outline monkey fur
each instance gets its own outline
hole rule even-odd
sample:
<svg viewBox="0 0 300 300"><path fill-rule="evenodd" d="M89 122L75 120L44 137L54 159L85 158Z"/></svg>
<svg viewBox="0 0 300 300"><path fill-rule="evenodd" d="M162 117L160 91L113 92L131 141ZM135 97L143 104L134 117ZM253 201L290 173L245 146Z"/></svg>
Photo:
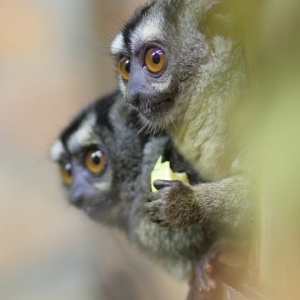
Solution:
<svg viewBox="0 0 300 300"><path fill-rule="evenodd" d="M131 19L123 27L112 43L111 52L115 58L120 72L119 85L128 107L139 113L145 127L154 132L159 129L166 130L178 150L195 169L204 182L193 185L178 181L159 180L155 182L159 191L146 195L145 210L153 222L172 228L181 228L197 224L204 228L215 228L219 235L239 240L249 240L251 235L253 207L252 193L253 187L247 171L247 161L241 140L233 138L230 131L232 113L243 101L247 92L247 74L242 35L230 6L230 1L200 0L155 0L148 3L136 11Z"/></svg>
<svg viewBox="0 0 300 300"><path fill-rule="evenodd" d="M147 210L153 221L172 227L179 227L195 224L206 226L217 225L221 228L234 232L249 225L252 207L250 196L251 185L246 170L242 147L236 144L229 133L229 118L236 105L242 101L246 87L247 75L242 42L238 35L230 35L231 20L220 7L223 1L201 0L170 1L156 0L149 3L137 11L112 43L111 51L119 63L125 56L130 64L129 79L119 78L120 88L128 105L140 114L146 126L165 129L171 137L178 150L192 165L205 182L197 185L191 185L181 182L159 181L160 190L147 196ZM163 68L155 74L148 69L145 57L149 48L158 49L166 54ZM215 23L221 22L220 33Z"/></svg>
<svg viewBox="0 0 300 300"><path fill-rule="evenodd" d="M140 132L139 119L136 112L126 110L124 101L120 92L114 92L98 100L84 108L62 132L51 148L51 157L59 166L62 171L68 164L73 183L64 184L70 203L85 211L90 217L102 223L120 228L141 249L163 265L173 274L178 277L189 277L192 271L191 266L193 259L206 252L210 245L211 241L209 234L198 225L187 226L180 228L162 227L151 221L143 209L144 195L150 191L150 174L158 157L163 154L164 158L170 161L173 170L179 172L186 172L191 182L200 182L201 180L190 164L179 155L167 136L163 134L159 136L150 136ZM101 159L105 160L103 169L97 174L92 174L85 164L86 158L91 151L95 153L100 149L102 153Z"/></svg>

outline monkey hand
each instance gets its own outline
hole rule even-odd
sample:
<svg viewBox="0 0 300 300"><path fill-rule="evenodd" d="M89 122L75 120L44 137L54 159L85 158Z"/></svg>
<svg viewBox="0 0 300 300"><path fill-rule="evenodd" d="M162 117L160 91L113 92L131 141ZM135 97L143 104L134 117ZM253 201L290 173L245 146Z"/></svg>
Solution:
<svg viewBox="0 0 300 300"><path fill-rule="evenodd" d="M206 253L201 255L198 259L196 257L193 261L193 271L190 283L190 288L187 300L196 300L221 299L217 295L221 293L219 282L224 282L233 287L238 287L242 279L246 274L246 269L249 251L249 240L241 241L235 241L225 238L220 238L213 243Z"/></svg>
<svg viewBox="0 0 300 300"><path fill-rule="evenodd" d="M151 221L157 223L162 226L179 227L195 223L199 217L199 208L194 200L194 192L193 187L189 184L181 181L173 180L155 180L153 183L155 187L158 191L156 192L147 194L145 198L147 202L144 207L145 212L149 215Z"/></svg>

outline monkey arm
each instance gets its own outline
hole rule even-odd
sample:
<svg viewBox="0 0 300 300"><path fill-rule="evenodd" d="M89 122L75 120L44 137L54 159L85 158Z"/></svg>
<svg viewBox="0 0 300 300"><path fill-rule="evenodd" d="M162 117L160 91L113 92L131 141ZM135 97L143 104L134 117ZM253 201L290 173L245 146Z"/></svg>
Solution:
<svg viewBox="0 0 300 300"><path fill-rule="evenodd" d="M220 279L222 279L232 277L232 282L240 278L243 273L247 258L249 242L248 236L244 230L246 228L251 228L252 214L252 209L251 188L250 179L244 175L236 175L214 182L192 185L179 181L173 181L157 180L153 183L158 191L147 195L146 198L145 210L150 217L151 221L167 227L167 229L177 228L178 231L188 227L193 224L201 225L202 229L209 228L213 230L217 228L237 235L242 234L242 239L234 240L218 237L219 231L216 237L213 232L210 238L214 242L206 253L198 253L193 260L193 272L190 284L190 288L188 300L197 299L208 299L211 293L214 294L218 289ZM225 278L222 273L225 269ZM194 237L190 237L192 241Z"/></svg>
<svg viewBox="0 0 300 300"><path fill-rule="evenodd" d="M155 193L151 193L146 196L145 210L153 221L163 226L179 227L194 224L198 224L204 227L213 225L221 228L233 230L249 222L250 223L252 209L251 190L250 179L245 175L235 175L216 182L203 183L195 185L191 185L183 182L177 181L156 180L153 185L159 190Z"/></svg>

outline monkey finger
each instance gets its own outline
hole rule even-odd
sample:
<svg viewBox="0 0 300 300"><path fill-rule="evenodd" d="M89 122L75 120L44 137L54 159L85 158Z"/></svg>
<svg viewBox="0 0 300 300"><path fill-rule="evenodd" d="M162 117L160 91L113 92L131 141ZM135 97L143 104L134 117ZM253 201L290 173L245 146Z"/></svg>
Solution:
<svg viewBox="0 0 300 300"><path fill-rule="evenodd" d="M210 289L215 290L217 288L217 284L215 280L213 279L209 279L209 282L208 283L210 287Z"/></svg>
<svg viewBox="0 0 300 300"><path fill-rule="evenodd" d="M158 224L162 226L163 224L164 226L165 221L164 221L162 217L161 219L161 215L158 211L157 209L156 211L152 211L148 214L151 221Z"/></svg>
<svg viewBox="0 0 300 300"><path fill-rule="evenodd" d="M150 220L154 223L155 223L163 227L166 227L167 225L164 220L163 220L156 216L150 216Z"/></svg>
<svg viewBox="0 0 300 300"><path fill-rule="evenodd" d="M157 192L151 192L153 193L148 193L144 198L146 202L152 202L158 200L160 198L160 194Z"/></svg>
<svg viewBox="0 0 300 300"><path fill-rule="evenodd" d="M204 258L200 261L196 263L195 268L195 272L198 282L199 287L199 291L205 293L209 294L212 290L216 289L217 285L216 281L212 278L211 277L209 273L210 267L212 268L212 265L208 262L206 258Z"/></svg>
<svg viewBox="0 0 300 300"><path fill-rule="evenodd" d="M169 227L169 224L164 220L159 220L158 222L154 222L156 223L161 227Z"/></svg>
<svg viewBox="0 0 300 300"><path fill-rule="evenodd" d="M159 200L153 202L147 203L144 206L144 211L150 215L150 216L161 215L162 212L163 202Z"/></svg>
<svg viewBox="0 0 300 300"><path fill-rule="evenodd" d="M155 180L153 183L154 187L158 190L160 190L167 187L173 187L177 186L181 184L181 182L177 180Z"/></svg>
<svg viewBox="0 0 300 300"><path fill-rule="evenodd" d="M208 273L211 273L213 270L213 265L211 263L207 262L206 262L203 267L203 270Z"/></svg>
<svg viewBox="0 0 300 300"><path fill-rule="evenodd" d="M153 183L154 187L158 190L160 190L164 188L172 186L171 185L171 181L169 180L155 180Z"/></svg>
<svg viewBox="0 0 300 300"><path fill-rule="evenodd" d="M153 209L152 205L148 204L145 204L143 207L143 211L148 214L152 214L153 213Z"/></svg>

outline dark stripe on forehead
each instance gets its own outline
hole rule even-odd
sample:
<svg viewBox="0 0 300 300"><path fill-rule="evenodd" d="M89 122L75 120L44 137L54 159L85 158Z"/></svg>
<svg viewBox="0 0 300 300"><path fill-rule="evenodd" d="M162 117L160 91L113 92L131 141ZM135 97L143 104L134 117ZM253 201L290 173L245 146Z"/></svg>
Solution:
<svg viewBox="0 0 300 300"><path fill-rule="evenodd" d="M150 8L154 5L155 2L153 0L153 2L148 4L135 12L132 18L129 22L124 25L123 33L123 37L125 45L126 49L127 47L128 52L130 52L130 46L131 34L136 28L145 16Z"/></svg>

